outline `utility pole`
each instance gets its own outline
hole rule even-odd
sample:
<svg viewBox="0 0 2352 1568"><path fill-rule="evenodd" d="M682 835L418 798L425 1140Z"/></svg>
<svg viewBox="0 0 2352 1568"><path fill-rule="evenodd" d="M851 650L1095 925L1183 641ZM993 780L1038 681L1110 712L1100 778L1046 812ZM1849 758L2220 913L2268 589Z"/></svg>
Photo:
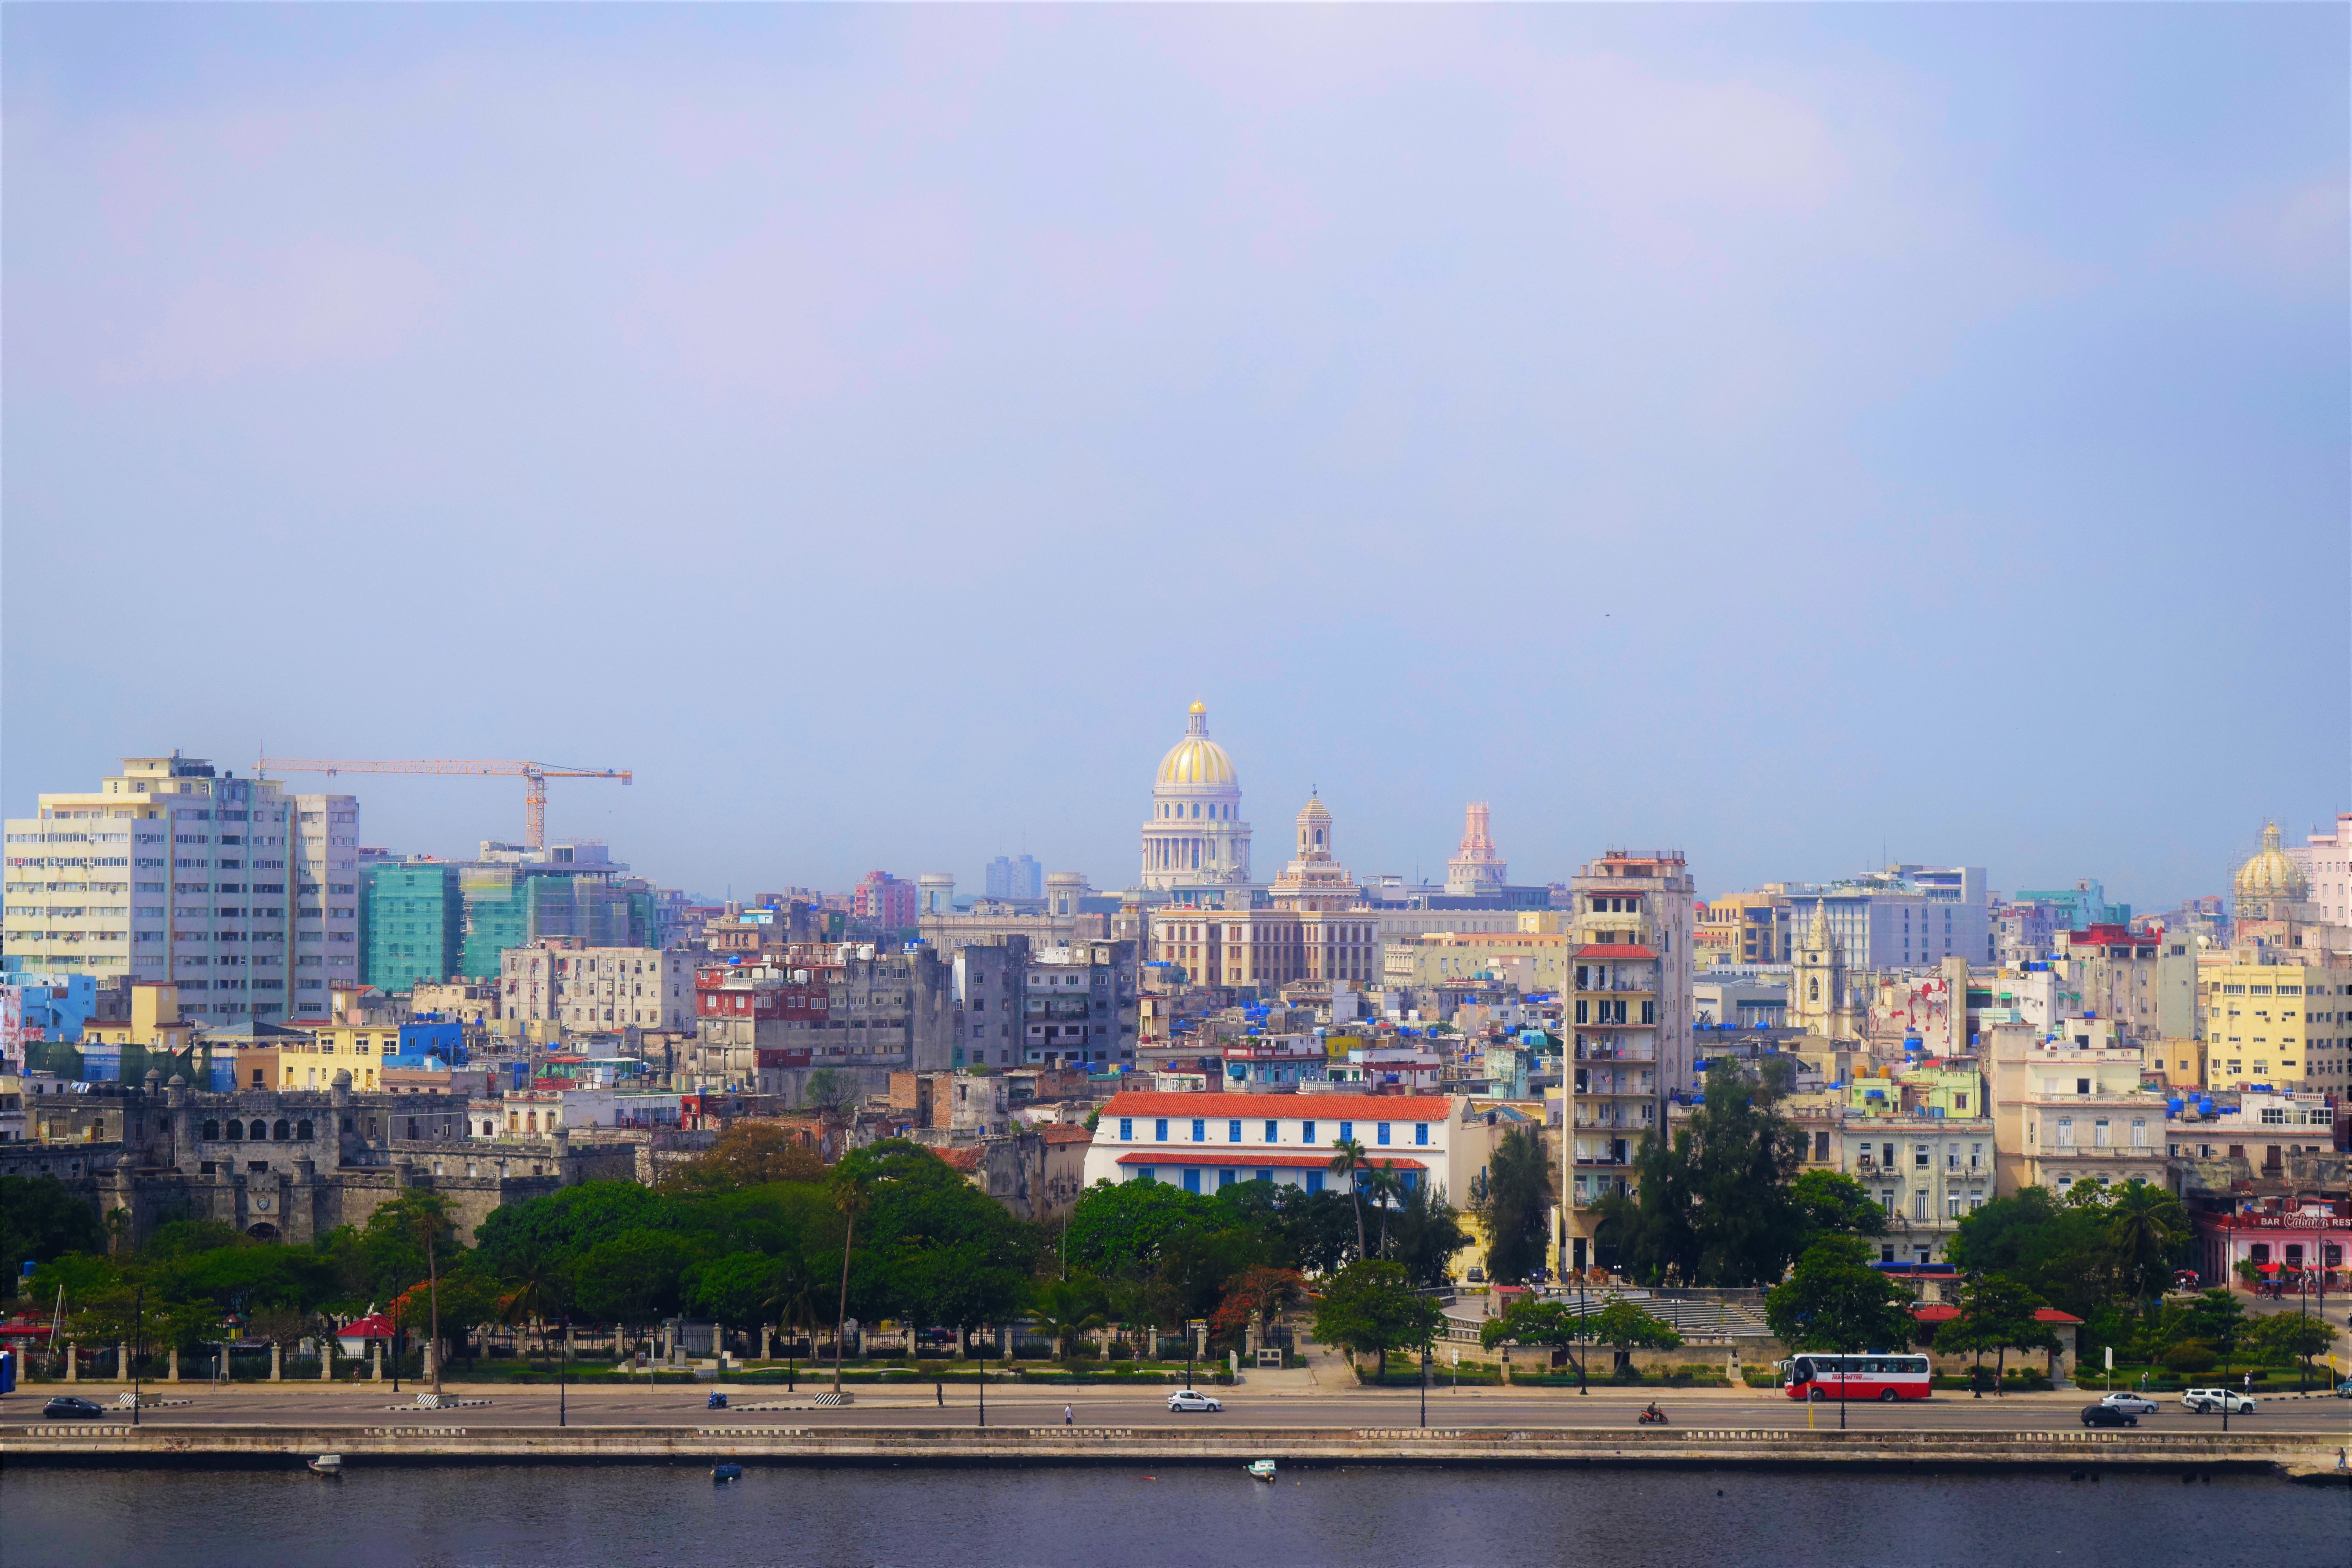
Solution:
<svg viewBox="0 0 2352 1568"><path fill-rule="evenodd" d="M143 1354L143 1281L137 1289L135 1294L131 1376L133 1396L131 1424L134 1427L141 1425L139 1369Z"/></svg>

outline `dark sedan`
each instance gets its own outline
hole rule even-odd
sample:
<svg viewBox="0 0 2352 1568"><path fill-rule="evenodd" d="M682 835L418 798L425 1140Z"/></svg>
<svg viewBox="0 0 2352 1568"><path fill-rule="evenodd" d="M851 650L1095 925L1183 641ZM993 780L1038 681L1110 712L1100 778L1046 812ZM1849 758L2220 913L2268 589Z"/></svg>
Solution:
<svg viewBox="0 0 2352 1568"><path fill-rule="evenodd" d="M2081 1422L2085 1426L2137 1426L2137 1416L2125 1410L2100 1402L2084 1407L2081 1413Z"/></svg>
<svg viewBox="0 0 2352 1568"><path fill-rule="evenodd" d="M77 1396L61 1396L49 1399L42 1411L46 1419L84 1419L100 1416L107 1414L102 1407L94 1402Z"/></svg>

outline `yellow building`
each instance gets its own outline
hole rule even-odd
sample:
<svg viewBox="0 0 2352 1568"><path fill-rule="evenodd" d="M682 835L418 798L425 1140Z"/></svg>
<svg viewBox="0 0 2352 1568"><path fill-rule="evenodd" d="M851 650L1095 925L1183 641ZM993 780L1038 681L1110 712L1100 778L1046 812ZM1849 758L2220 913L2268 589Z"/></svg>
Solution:
<svg viewBox="0 0 2352 1568"><path fill-rule="evenodd" d="M130 988L130 1018L126 1021L90 1021L84 1026L84 1040L118 1047L135 1046L151 1051L176 1053L186 1050L194 1038L194 1024L181 1020L177 986L173 983L134 983Z"/></svg>
<svg viewBox="0 0 2352 1568"><path fill-rule="evenodd" d="M2205 1061L2200 1089L2271 1089L2342 1094L2347 1087L2347 1060L2352 1043L2352 971L2305 964L2272 964L2245 962L2200 968L2199 980Z"/></svg>
<svg viewBox="0 0 2352 1568"><path fill-rule="evenodd" d="M398 1055L399 1037L397 1026L359 1026L341 1025L319 1026L288 1037L276 1047L276 1080L269 1086L286 1090L331 1089L337 1070L349 1070L352 1090L378 1089L380 1059ZM240 1056L240 1083L247 1080Z"/></svg>
<svg viewBox="0 0 2352 1568"><path fill-rule="evenodd" d="M2207 1089L2205 1042L2196 1038L2163 1039L2149 1046L2150 1070L2159 1074L2171 1090Z"/></svg>
<svg viewBox="0 0 2352 1568"><path fill-rule="evenodd" d="M1786 899L1770 891L1724 895L1705 901L1694 923L1692 941L1696 963L1703 968L1716 964L1773 964L1790 963L1793 948Z"/></svg>

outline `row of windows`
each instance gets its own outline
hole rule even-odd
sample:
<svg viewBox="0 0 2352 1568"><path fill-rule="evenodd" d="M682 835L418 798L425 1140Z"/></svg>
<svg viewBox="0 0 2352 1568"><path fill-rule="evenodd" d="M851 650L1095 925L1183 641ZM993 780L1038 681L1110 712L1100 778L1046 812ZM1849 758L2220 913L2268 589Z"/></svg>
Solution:
<svg viewBox="0 0 2352 1568"><path fill-rule="evenodd" d="M1235 1144L1244 1142L1244 1119L1230 1119L1225 1121L1225 1142ZM1191 1142L1209 1142L1209 1119L1197 1118L1191 1121ZM1393 1123L1384 1121L1374 1124L1374 1141L1376 1147L1392 1144ZM1318 1144L1318 1121L1302 1121L1299 1142L1309 1147ZM1275 1119L1264 1120L1262 1143L1280 1143L1280 1122ZM1418 1146L1430 1145L1430 1123L1415 1121L1412 1125L1412 1143ZM1153 1142L1171 1142L1171 1119L1154 1119ZM1135 1118L1120 1118L1118 1135L1122 1142L1134 1142ZM1338 1122L1338 1141L1349 1142L1354 1139L1356 1124L1349 1120Z"/></svg>
<svg viewBox="0 0 2352 1568"><path fill-rule="evenodd" d="M1277 1179L1275 1170L1263 1168L1245 1173L1232 1168L1222 1168L1215 1172L1215 1186L1219 1188L1232 1186L1242 1181L1255 1180L1271 1184ZM1178 1168L1171 1179L1187 1192L1196 1194L1203 1192L1203 1171L1196 1167ZM1301 1184L1308 1193L1322 1193L1325 1189L1326 1173L1317 1168L1300 1172ZM1161 1178L1157 1167L1136 1167L1134 1180L1149 1184ZM1409 1192L1418 1184L1419 1172L1398 1172L1402 1186Z"/></svg>

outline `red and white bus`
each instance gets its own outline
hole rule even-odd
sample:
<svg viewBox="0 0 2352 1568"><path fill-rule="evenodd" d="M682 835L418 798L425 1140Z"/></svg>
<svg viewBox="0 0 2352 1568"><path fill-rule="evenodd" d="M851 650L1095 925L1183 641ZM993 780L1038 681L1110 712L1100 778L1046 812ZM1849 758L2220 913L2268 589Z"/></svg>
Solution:
<svg viewBox="0 0 2352 1568"><path fill-rule="evenodd" d="M1808 1352L1779 1363L1787 1397L1817 1401L1835 1399L1895 1401L1900 1399L1925 1399L1930 1396L1930 1369L1927 1356L1875 1352L1844 1356Z"/></svg>

